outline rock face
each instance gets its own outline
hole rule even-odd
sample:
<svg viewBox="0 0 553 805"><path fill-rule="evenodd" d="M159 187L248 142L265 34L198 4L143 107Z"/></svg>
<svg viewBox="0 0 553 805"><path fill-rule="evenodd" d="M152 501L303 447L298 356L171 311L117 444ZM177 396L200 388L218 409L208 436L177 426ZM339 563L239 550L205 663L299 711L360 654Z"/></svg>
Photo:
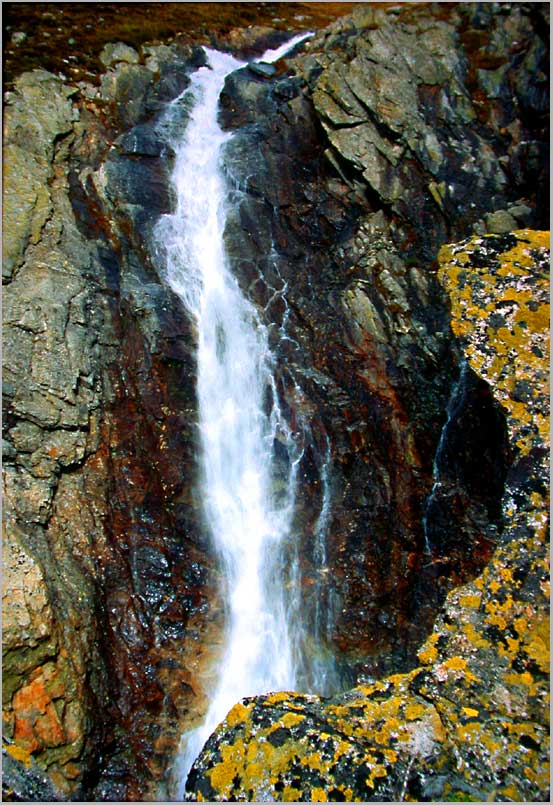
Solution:
<svg viewBox="0 0 553 805"><path fill-rule="evenodd" d="M315 645L336 654L341 684L359 686L331 701L288 694L239 704L198 765L189 790L205 797L300 799L471 795L540 796L542 760L543 527L544 397L534 392L545 348L542 307L536 307L543 237L510 230L546 221L547 82L546 8L538 4L382 9L362 6L312 39L309 49L262 75L246 68L229 77L222 100L221 120L236 134L227 147L225 167L235 193L226 239L237 277L270 326L283 407L303 444L301 499L296 526L304 612ZM5 472L4 605L4 724L7 798L165 799L164 781L180 735L204 710L210 655L217 647L223 620L216 565L203 524L196 469L195 335L184 311L155 270L150 227L173 204L168 181L173 141L186 121L187 104L172 131L162 113L205 59L202 49L171 44L134 50L120 43L105 48L100 84L69 87L44 70L22 75L6 100L4 190L4 468ZM260 52L252 36L274 45L270 30L232 34L227 44L239 52ZM440 246L475 232L484 239L444 251L440 276L434 262ZM490 669L496 667L504 674L492 691ZM465 776L451 759L456 751L468 770ZM442 615L416 658L449 591ZM489 779L476 776L493 759ZM308 688L313 657L303 670ZM329 738L319 738L321 718Z"/></svg>
<svg viewBox="0 0 553 805"><path fill-rule="evenodd" d="M546 377L548 362L548 233L523 230L499 237L491 235L442 248L440 279L450 294L454 330L459 334L467 361L488 384L506 412L511 443L516 446L516 457L508 472L502 504L505 527L492 559L480 576L449 594L432 633L418 652L419 666L406 674L396 674L330 699L287 693L272 694L238 703L209 741L191 773L188 787L190 800L367 801L491 800L548 801L549 757L547 706L549 684L548 517L548 434L543 417L548 405ZM503 311L507 320L491 322L490 313Z"/></svg>
<svg viewBox="0 0 553 805"><path fill-rule="evenodd" d="M201 668L205 647L197 643L197 633L208 634L205 618L210 559L198 520L199 500L194 496L195 414L193 339L181 308L153 270L144 250L145 226L170 205L166 178L160 157L161 140L143 124L110 146L115 130L144 114L183 88L201 52L164 49L157 53L156 70L130 84L115 76L92 105L84 92L71 104L76 91L45 71L23 75L8 98L6 114L4 347L4 426L5 531L3 564L4 732L11 771L5 777L6 789L25 799L32 768L46 769L59 798L82 796L131 799L145 796L152 778L159 779L182 731L179 719L202 701ZM210 623L217 625L217 593L211 592ZM101 121L108 101L109 124ZM43 798L53 798L46 785ZM129 91L137 103L129 107Z"/></svg>
<svg viewBox="0 0 553 805"><path fill-rule="evenodd" d="M489 558L501 527L501 494L510 456L505 418L485 383L462 358L450 334L448 308L432 267L439 245L448 239L504 225L508 218L539 223L546 208L530 188L543 169L545 103L539 70L546 70L540 25L526 6L509 15L504 8L464 6L451 11L403 8L400 12L361 7L320 34L270 82L244 69L229 76L222 98L221 121L236 132L225 157L230 180L236 188L234 213L228 229L228 246L241 282L275 328L274 346L280 360L282 390L295 423L311 422L302 469L308 492L299 527L309 537L303 542L304 610L313 612L321 595L331 616L315 640L327 640L351 681L410 665L448 589L480 570ZM325 547L332 574L323 575L316 559L316 534L325 471L333 498ZM520 77L521 61L517 42L535 67L533 90ZM530 142L536 159L520 158ZM331 447L331 463L323 468L328 443Z"/></svg>
<svg viewBox="0 0 553 805"><path fill-rule="evenodd" d="M98 335L103 305L94 295L87 279L94 258L73 222L67 190L67 156L76 116L69 97L75 93L46 72L23 75L10 99L5 118L5 213L4 266L9 283L4 290L4 394L6 438L4 447L5 529L3 548L3 660L4 732L18 752L40 755L57 787L68 792L94 761L101 724L93 715L107 698L107 681L98 638L100 606L94 540L104 538L100 522L102 511L89 502L85 468L99 448L100 404Z"/></svg>

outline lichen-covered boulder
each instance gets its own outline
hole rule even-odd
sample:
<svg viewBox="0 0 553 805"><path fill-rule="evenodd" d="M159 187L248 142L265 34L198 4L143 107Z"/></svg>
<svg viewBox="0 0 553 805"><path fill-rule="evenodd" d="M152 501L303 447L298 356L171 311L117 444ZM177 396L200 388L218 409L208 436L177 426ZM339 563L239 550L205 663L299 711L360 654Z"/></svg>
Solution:
<svg viewBox="0 0 553 805"><path fill-rule="evenodd" d="M548 233L524 230L475 239L441 249L439 278L449 293L453 328L473 369L490 383L494 396L505 409L514 457L507 478L502 504L505 527L491 560L479 577L449 594L431 635L418 652L419 666L407 674L397 674L330 699L291 693L275 693L238 702L211 738L192 769L187 786L188 800L229 801L549 801L549 737L548 720L549 661L547 428L548 302Z"/></svg>

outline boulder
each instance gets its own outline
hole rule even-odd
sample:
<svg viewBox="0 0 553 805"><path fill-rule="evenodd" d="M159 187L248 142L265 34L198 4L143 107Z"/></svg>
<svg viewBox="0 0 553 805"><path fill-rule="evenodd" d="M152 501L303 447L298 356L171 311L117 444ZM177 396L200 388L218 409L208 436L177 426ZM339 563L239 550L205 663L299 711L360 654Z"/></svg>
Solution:
<svg viewBox="0 0 553 805"><path fill-rule="evenodd" d="M99 56L101 63L108 68L119 62L124 62L130 64L139 64L139 55L135 49L121 42L115 43L107 43L102 50Z"/></svg>

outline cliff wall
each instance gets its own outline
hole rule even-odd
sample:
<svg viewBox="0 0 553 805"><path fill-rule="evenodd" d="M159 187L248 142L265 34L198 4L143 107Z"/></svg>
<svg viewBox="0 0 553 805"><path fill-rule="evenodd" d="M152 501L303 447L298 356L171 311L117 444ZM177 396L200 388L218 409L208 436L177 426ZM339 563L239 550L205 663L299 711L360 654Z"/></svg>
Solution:
<svg viewBox="0 0 553 805"><path fill-rule="evenodd" d="M542 614L543 419L548 415L541 396L542 429L533 444L538 375L524 376L518 369L546 350L538 293L544 241L511 230L547 227L548 51L546 9L540 4L374 7L362 5L315 36L307 48L266 77L247 68L229 77L222 99L222 121L236 132L224 159L235 200L226 241L239 280L272 328L283 405L305 439L298 521L304 608L314 640L337 655L343 687L363 685L333 707L359 700L363 731L369 730L368 701L382 701L384 687L399 686L402 709L423 677L431 693L423 721L434 727L440 681L463 686L467 663L507 651L500 696L512 698L508 732L532 753L528 787L521 786L518 759L510 790L539 797L542 781L541 679L526 682L524 660L541 666ZM150 240L151 226L172 204L168 181L174 136L162 118L164 105L182 91L205 56L199 47L175 43L133 49L121 43L104 48L99 82L69 85L46 70L22 74L6 97L4 145L4 420L5 524L4 551L4 724L7 796L22 799L58 798L137 799L160 796L180 733L203 712L210 655L223 627L217 565L203 526L196 477L195 334L181 306L160 278ZM517 286L497 286L473 271L517 248L533 253ZM426 750L415 750L382 776L382 787L352 789L352 796L397 793L403 760L410 766L403 793L416 794L416 766ZM197 791L222 796L228 781L216 750L198 768ZM321 573L315 542L324 480L332 495L326 550L331 573ZM444 781L430 785L431 798L463 789L450 764L452 719L441 734ZM283 35L254 29L218 41L239 53L261 51ZM456 254L438 274L439 247L472 234L498 236ZM498 628L462 653L456 649L463 629ZM479 607L456 608L471 578ZM534 703L526 733L518 728L528 693ZM269 709L272 723L291 728L286 699L283 713ZM489 795L500 771L470 786ZM307 775L299 790L304 798L323 785ZM329 717L324 703L310 699L316 719ZM285 799L280 779L270 777L272 796ZM531 535L524 563L518 529ZM475 338L487 325L497 331L497 340ZM475 314L468 302L488 289ZM317 601L323 601L327 621L316 618ZM521 341L523 321L536 342ZM492 359L499 344L509 361ZM481 729L497 731L493 719Z"/></svg>

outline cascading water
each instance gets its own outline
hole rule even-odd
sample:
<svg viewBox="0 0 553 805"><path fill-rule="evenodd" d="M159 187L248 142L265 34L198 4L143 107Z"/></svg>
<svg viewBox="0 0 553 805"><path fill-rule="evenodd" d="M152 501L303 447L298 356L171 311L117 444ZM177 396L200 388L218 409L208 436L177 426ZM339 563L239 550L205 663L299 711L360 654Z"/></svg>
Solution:
<svg viewBox="0 0 553 805"><path fill-rule="evenodd" d="M198 397L202 450L202 469L206 520L222 561L225 576L228 623L219 679L203 723L184 736L175 775L178 779L176 795L182 799L188 771L212 731L236 702L246 696L296 687L296 663L287 615L292 609L285 600L282 565L284 543L290 534L300 453L279 407L267 331L252 304L243 296L226 262L223 239L227 190L220 168L221 149L231 136L220 129L217 120L218 99L227 74L245 65L229 55L206 49L210 66L201 68L193 75L191 87L175 104L192 95L195 104L183 140L177 150L172 179L178 201L174 214L162 217L154 234L160 251L165 255L165 278L184 303L196 322L198 343ZM285 444L289 458L286 476L275 485L277 472L274 451L275 439ZM276 61L307 34L263 55L263 61Z"/></svg>

